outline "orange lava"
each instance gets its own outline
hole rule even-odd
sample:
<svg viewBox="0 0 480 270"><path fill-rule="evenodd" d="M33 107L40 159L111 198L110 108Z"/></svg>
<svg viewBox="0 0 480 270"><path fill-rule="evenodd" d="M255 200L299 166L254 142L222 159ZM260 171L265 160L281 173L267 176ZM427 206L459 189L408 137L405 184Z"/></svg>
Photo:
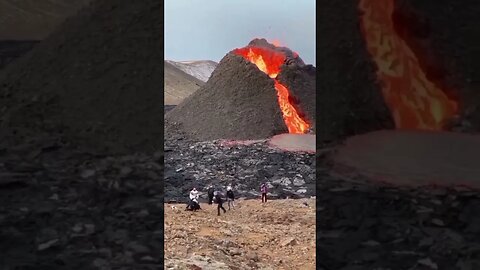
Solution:
<svg viewBox="0 0 480 270"><path fill-rule="evenodd" d="M300 134L308 132L309 125L305 120L300 117L296 109L289 101L289 91L287 87L279 82L276 78L280 72L280 68L287 57L282 53L268 48L260 47L246 47L244 48L236 49L232 52L243 57L247 60L256 65L261 71L265 73L274 80L274 86L277 91L277 95L280 108L281 109L284 121L290 133L295 133Z"/></svg>
<svg viewBox="0 0 480 270"><path fill-rule="evenodd" d="M455 115L458 108L457 103L446 96L445 92L428 79L421 67L418 59L406 42L395 31L392 15L394 10L394 0L360 0L359 9L365 13L361 17L361 26L367 44L367 48L378 68L377 76L382 83L382 91L384 99L392 114L397 128L404 129L441 130L447 121Z"/></svg>

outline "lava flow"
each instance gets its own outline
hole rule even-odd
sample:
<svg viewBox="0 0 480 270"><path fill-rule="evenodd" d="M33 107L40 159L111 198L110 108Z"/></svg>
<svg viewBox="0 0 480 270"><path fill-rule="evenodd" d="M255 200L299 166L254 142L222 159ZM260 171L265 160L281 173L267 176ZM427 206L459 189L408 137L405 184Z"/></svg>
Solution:
<svg viewBox="0 0 480 270"><path fill-rule="evenodd" d="M301 118L294 106L289 102L289 92L288 88L277 80L277 77L280 72L280 67L286 61L286 56L282 52L264 47L257 47L252 46L248 47L236 49L232 52L243 57L250 62L256 65L261 71L265 73L274 80L274 86L277 91L277 95L280 108L281 109L284 121L290 133L305 133L309 130L309 125L305 120Z"/></svg>
<svg viewBox="0 0 480 270"><path fill-rule="evenodd" d="M406 42L395 31L392 15L394 10L394 0L360 0L359 8L364 13L361 18L362 30L367 44L367 48L378 68L377 76L382 83L382 92L386 103L392 113L397 128L404 129L441 130L447 121L457 113L457 103L446 96L445 92L428 79L421 67L418 59Z"/></svg>

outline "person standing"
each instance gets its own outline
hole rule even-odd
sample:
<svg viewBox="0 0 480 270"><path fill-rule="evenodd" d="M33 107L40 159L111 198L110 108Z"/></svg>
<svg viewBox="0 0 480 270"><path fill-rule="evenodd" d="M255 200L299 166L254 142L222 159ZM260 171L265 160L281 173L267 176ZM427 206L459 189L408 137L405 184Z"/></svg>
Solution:
<svg viewBox="0 0 480 270"><path fill-rule="evenodd" d="M261 199L262 197L262 203L267 202L267 196L268 188L266 184L267 183L263 183L260 188L260 190L262 195Z"/></svg>
<svg viewBox="0 0 480 270"><path fill-rule="evenodd" d="M225 214L226 212L226 211L224 207L223 206L223 199L221 198L221 194L218 192L216 192L215 197L215 203L217 203L217 206L218 216L220 216L220 209L222 209Z"/></svg>
<svg viewBox="0 0 480 270"><path fill-rule="evenodd" d="M228 185L227 188L227 195L226 193L227 197L228 209L229 211L231 208L230 206L232 205L233 210L235 207L234 202L235 198L231 185Z"/></svg>
<svg viewBox="0 0 480 270"><path fill-rule="evenodd" d="M210 206L213 202L214 194L214 188L212 184L210 184L207 190L208 198L208 203Z"/></svg>

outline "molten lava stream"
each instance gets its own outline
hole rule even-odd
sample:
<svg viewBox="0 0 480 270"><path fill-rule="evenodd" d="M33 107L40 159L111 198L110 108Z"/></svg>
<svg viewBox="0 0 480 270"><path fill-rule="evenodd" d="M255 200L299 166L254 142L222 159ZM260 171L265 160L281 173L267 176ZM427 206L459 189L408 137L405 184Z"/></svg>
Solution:
<svg viewBox="0 0 480 270"><path fill-rule="evenodd" d="M286 58L284 54L267 48L259 47L245 47L247 48L234 49L234 53L243 57L250 62L256 65L261 71L265 73L274 80L274 86L277 91L278 102L283 116L284 121L290 133L301 134L308 132L309 127L308 123L303 119L299 115L293 104L290 103L289 98L289 91L287 87L279 82L276 78L280 72L280 68Z"/></svg>
<svg viewBox="0 0 480 270"><path fill-rule="evenodd" d="M447 97L444 91L428 80L420 65L417 57L405 41L396 33L392 16L394 9L394 0L360 0L359 8L364 13L361 19L361 24L368 50L377 66L377 76L383 84L382 91L384 99L392 114L397 128L404 129L442 130L447 121L457 113L457 103Z"/></svg>

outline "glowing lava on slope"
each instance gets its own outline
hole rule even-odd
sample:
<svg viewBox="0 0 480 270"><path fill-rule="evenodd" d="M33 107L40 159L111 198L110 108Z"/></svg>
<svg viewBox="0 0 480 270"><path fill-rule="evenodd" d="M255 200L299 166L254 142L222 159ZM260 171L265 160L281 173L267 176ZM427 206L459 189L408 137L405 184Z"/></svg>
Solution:
<svg viewBox="0 0 480 270"><path fill-rule="evenodd" d="M447 121L457 113L457 103L446 96L445 92L428 79L421 67L418 59L406 42L395 31L392 15L394 11L394 0L360 0L359 8L364 13L361 17L361 27L367 44L367 48L378 68L377 76L382 83L382 91L384 99L392 114L397 128L404 129L441 130Z"/></svg>
<svg viewBox="0 0 480 270"><path fill-rule="evenodd" d="M256 65L261 71L265 73L274 80L274 86L277 91L277 95L280 108L281 109L284 121L290 133L306 133L309 128L309 124L301 117L289 99L290 94L288 88L276 79L280 72L280 68L284 63L287 58L285 54L280 51L264 47L250 46L233 50L234 53L243 57L250 62Z"/></svg>

